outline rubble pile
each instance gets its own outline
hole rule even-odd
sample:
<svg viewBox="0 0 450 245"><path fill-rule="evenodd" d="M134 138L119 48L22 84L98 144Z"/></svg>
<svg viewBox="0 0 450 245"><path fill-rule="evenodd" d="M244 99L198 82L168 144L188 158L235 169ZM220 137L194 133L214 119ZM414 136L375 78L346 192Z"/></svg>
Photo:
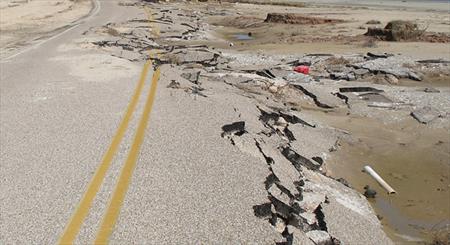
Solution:
<svg viewBox="0 0 450 245"><path fill-rule="evenodd" d="M424 41L431 42L448 43L450 40L450 36L443 33L432 33L426 32L426 28L420 29L416 23L409 21L400 20L396 20L388 23L384 28L374 27L369 27L365 35L368 36L375 37L381 40L390 41Z"/></svg>

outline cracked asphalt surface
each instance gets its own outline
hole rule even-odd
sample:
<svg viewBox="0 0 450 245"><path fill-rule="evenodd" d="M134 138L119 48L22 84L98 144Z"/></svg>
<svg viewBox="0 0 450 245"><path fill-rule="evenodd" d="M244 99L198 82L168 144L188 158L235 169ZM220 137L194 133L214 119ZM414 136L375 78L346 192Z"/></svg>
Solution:
<svg viewBox="0 0 450 245"><path fill-rule="evenodd" d="M102 56L95 57L88 51L65 48L74 40L81 38L83 32L107 23L145 16L143 12L133 9L125 13L114 1L102 1L100 13L78 27L23 54L1 63L1 131L1 164L0 168L1 194L0 241L4 244L52 244L58 241L84 193L115 133L138 81L142 64L119 61L113 57L105 57L97 63L107 68L90 67L80 73L80 67ZM221 121L235 114L224 113L233 109L226 100L219 103L206 102L198 98L194 104L186 102L193 100L189 95L171 96L168 90L162 89L170 82L163 71L141 152L116 226L110 238L112 244L176 243L194 243L205 241L272 243L280 237L266 222L254 216L252 206L264 202L266 197L263 180L267 174L267 166L253 158L244 156L220 137ZM92 243L98 229L133 139L146 97L152 72L150 72L144 90L128 129L111 166L75 241L80 244ZM115 73L119 66L125 69L126 77Z"/></svg>
<svg viewBox="0 0 450 245"><path fill-rule="evenodd" d="M210 46L210 42L220 40L212 35L216 29L208 24L209 17L233 15L227 4L207 3L151 3L144 1L105 1L100 2L90 16L47 40L1 61L0 96L0 178L1 188L0 243L11 244L43 243L80 244L254 243L259 244L392 244L369 202L344 179L337 180L327 175L327 163L332 152L341 151L342 142L355 142L351 133L329 125L310 110L351 117L353 112L384 119L388 111L381 109L374 115L375 108L393 108L401 103L407 113L412 105L386 96L396 88L365 82L370 79L383 79L398 83L398 78L421 79L416 61L411 61L409 67L400 64L406 59L396 55L376 54L342 56L330 54L294 54L287 56L256 54ZM440 110L414 110L417 120L442 125L447 121ZM312 69L309 75L295 73L292 68L300 64L308 64ZM444 91L437 90L432 101L446 100ZM401 115L413 121L409 114ZM354 62L359 66L344 65Z"/></svg>

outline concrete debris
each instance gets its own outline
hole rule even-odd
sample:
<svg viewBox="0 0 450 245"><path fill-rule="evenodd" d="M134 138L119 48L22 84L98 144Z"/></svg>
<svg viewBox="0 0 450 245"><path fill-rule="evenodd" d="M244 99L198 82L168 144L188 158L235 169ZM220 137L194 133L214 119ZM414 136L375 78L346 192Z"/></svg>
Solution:
<svg viewBox="0 0 450 245"><path fill-rule="evenodd" d="M386 74L385 77L386 81L390 84L398 84L399 80L398 78L391 74Z"/></svg>
<svg viewBox="0 0 450 245"><path fill-rule="evenodd" d="M294 226L290 225L289 224L286 228L289 235L290 233L292 237L291 242L292 245L314 245L314 243L310 240L306 234L306 233Z"/></svg>
<svg viewBox="0 0 450 245"><path fill-rule="evenodd" d="M312 213L304 212L299 214L302 219L302 223L303 221L305 223L304 228L305 226L304 231L312 230L311 229L313 228L317 228L318 226L318 221L316 215L317 214Z"/></svg>
<svg viewBox="0 0 450 245"><path fill-rule="evenodd" d="M193 83L198 85L199 83L199 77L201 72L199 71L195 72L185 73L180 74L182 75L180 76L188 80Z"/></svg>
<svg viewBox="0 0 450 245"><path fill-rule="evenodd" d="M440 115L439 111L431 107L426 106L415 110L411 112L411 116L417 120L419 122L423 124L427 124L438 118Z"/></svg>
<svg viewBox="0 0 450 245"><path fill-rule="evenodd" d="M368 52L367 55L368 57L373 58L387 58L395 55L391 54L385 53L380 53Z"/></svg>
<svg viewBox="0 0 450 245"><path fill-rule="evenodd" d="M421 60L417 61L417 63L424 64L450 64L450 60L436 59L430 59L426 60Z"/></svg>
<svg viewBox="0 0 450 245"><path fill-rule="evenodd" d="M356 69L352 72L358 77L362 77L370 72L368 69Z"/></svg>
<svg viewBox="0 0 450 245"><path fill-rule="evenodd" d="M360 244L377 245L381 244L392 245L394 244L384 233L381 228L381 224L375 214L360 214L357 212L350 211L350 206L342 205L343 201L338 199L331 198L329 204L322 204L322 211L324 214L324 220L327 225L327 232L334 238L338 238L341 244Z"/></svg>
<svg viewBox="0 0 450 245"><path fill-rule="evenodd" d="M313 100L317 106L322 108L329 109L335 108L342 104L341 101L331 94L321 92L318 87L308 86L305 84L301 85L297 84L292 84L293 87L300 90L301 91L306 95L313 99Z"/></svg>
<svg viewBox="0 0 450 245"><path fill-rule="evenodd" d="M319 170L321 166L321 164L312 161L302 156L294 151L288 147L284 147L281 152L284 156L292 163L297 170L301 171L301 166L307 167L308 169L315 170Z"/></svg>
<svg viewBox="0 0 450 245"><path fill-rule="evenodd" d="M273 93L277 93L278 91L278 87L273 85L268 88L269 92Z"/></svg>
<svg viewBox="0 0 450 245"><path fill-rule="evenodd" d="M278 118L275 124L276 125L282 127L286 127L288 126L288 122L284 119L285 118L281 116L279 117Z"/></svg>
<svg viewBox="0 0 450 245"><path fill-rule="evenodd" d="M389 57L387 58L383 58L373 59L358 63L354 64L353 63L353 67L359 69L366 69L373 73L391 74L397 78L407 78L418 81L422 80L412 69L404 64L411 64L411 60L406 60L402 61L395 57Z"/></svg>
<svg viewBox="0 0 450 245"><path fill-rule="evenodd" d="M289 123L294 124L299 124L313 128L317 127L316 126L316 125L307 122L302 119L300 119L296 114L295 116L294 112L289 112L279 111L280 116L284 119Z"/></svg>
<svg viewBox="0 0 450 245"><path fill-rule="evenodd" d="M168 88L172 88L177 89L181 87L180 83L174 80L172 80L167 87Z"/></svg>
<svg viewBox="0 0 450 245"><path fill-rule="evenodd" d="M340 89L339 87L339 92L342 93L356 92L360 93L362 92L366 92L379 93L384 91L382 90L370 87L341 87Z"/></svg>
<svg viewBox="0 0 450 245"><path fill-rule="evenodd" d="M309 238L309 239L313 241L315 245L334 245L334 243L331 237L327 232L319 230L314 230L306 233L306 234Z"/></svg>
<svg viewBox="0 0 450 245"><path fill-rule="evenodd" d="M297 203L302 210L308 212L313 213L319 206L321 204L326 201L326 197L324 194L320 193L307 192L303 192L301 197L303 197L301 201L297 201Z"/></svg>
<svg viewBox="0 0 450 245"><path fill-rule="evenodd" d="M436 89L437 88L428 87L424 89L424 92L429 93L440 93L440 90Z"/></svg>
<svg viewBox="0 0 450 245"><path fill-rule="evenodd" d="M293 73L290 73L286 76L283 78L292 84L313 83L311 82L314 82L313 78L311 76L300 73L295 72L291 72Z"/></svg>
<svg viewBox="0 0 450 245"><path fill-rule="evenodd" d="M352 72L334 72L329 74L331 79L340 80L352 81L356 80L356 75Z"/></svg>
<svg viewBox="0 0 450 245"><path fill-rule="evenodd" d="M267 69L263 69L265 70L257 71L256 70L256 74L262 76L266 77L270 79L273 79L277 77L269 70Z"/></svg>
<svg viewBox="0 0 450 245"><path fill-rule="evenodd" d="M286 227L286 225L283 219L279 218L280 217L275 217L274 220L273 226L274 226L276 231L280 233L283 233L285 231Z"/></svg>
<svg viewBox="0 0 450 245"><path fill-rule="evenodd" d="M286 193L281 190L276 184L274 184L267 190L270 195L275 198L279 201L288 206L289 206L291 201L291 197Z"/></svg>

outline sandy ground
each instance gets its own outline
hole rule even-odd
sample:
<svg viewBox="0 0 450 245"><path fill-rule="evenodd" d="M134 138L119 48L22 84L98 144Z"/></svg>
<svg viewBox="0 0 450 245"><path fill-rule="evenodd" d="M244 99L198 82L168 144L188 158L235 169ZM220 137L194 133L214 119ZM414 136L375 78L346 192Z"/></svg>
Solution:
<svg viewBox="0 0 450 245"><path fill-rule="evenodd" d="M229 41L226 43L215 43L219 47L225 48L230 41L235 45L235 49L242 50L262 50L272 54L281 52L285 54L294 53L364 53L369 51L376 52L402 53L419 58L450 58L450 50L446 43L414 42L393 42L375 41L373 45L368 44L367 38L363 36L368 27L383 27L390 21L399 19L417 22L420 28L435 33L444 33L443 35L450 35L450 19L447 11L439 9L394 8L390 6L352 6L340 5L336 6L324 5L308 5L301 7L272 6L268 5L234 4L226 7L239 9L234 17L211 17L210 22L216 27L216 37ZM344 23L311 25L294 25L263 22L269 12L282 13L296 13L312 17L342 20ZM252 40L238 40L235 34L246 34L252 33ZM381 24L371 25L366 23L371 20L377 20Z"/></svg>
<svg viewBox="0 0 450 245"><path fill-rule="evenodd" d="M2 0L0 3L0 46L1 57L12 51L28 44L35 39L48 33L54 30L65 26L88 14L91 8L92 4L90 0L32 0L28 1L24 0Z"/></svg>

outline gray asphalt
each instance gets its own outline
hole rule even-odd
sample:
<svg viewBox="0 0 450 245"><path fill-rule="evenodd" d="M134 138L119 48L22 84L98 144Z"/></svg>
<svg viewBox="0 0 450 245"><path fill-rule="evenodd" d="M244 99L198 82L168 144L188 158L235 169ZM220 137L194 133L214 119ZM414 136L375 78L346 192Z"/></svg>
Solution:
<svg viewBox="0 0 450 245"><path fill-rule="evenodd" d="M91 28L144 15L143 11L118 6L116 1L102 1L100 12L81 25L27 52L8 60L0 62L0 233L0 244L52 244L56 243L70 219L111 141L120 122L139 78L142 64L127 63L91 50L69 49L74 40L84 39L83 33ZM165 87L170 80L170 74L165 74L163 69L155 102L137 165L116 226L111 237L111 244L204 243L272 243L279 237L266 221L254 217L252 206L267 202L267 196L263 183L268 173L265 163L243 154L220 136L222 125L239 119L233 109L241 101L227 99L227 94L218 95L211 100L204 100L182 93L174 94ZM147 85L123 141L89 214L76 240L78 244L92 243L134 136L150 82L147 78ZM118 64L125 71L125 75L118 71Z"/></svg>

